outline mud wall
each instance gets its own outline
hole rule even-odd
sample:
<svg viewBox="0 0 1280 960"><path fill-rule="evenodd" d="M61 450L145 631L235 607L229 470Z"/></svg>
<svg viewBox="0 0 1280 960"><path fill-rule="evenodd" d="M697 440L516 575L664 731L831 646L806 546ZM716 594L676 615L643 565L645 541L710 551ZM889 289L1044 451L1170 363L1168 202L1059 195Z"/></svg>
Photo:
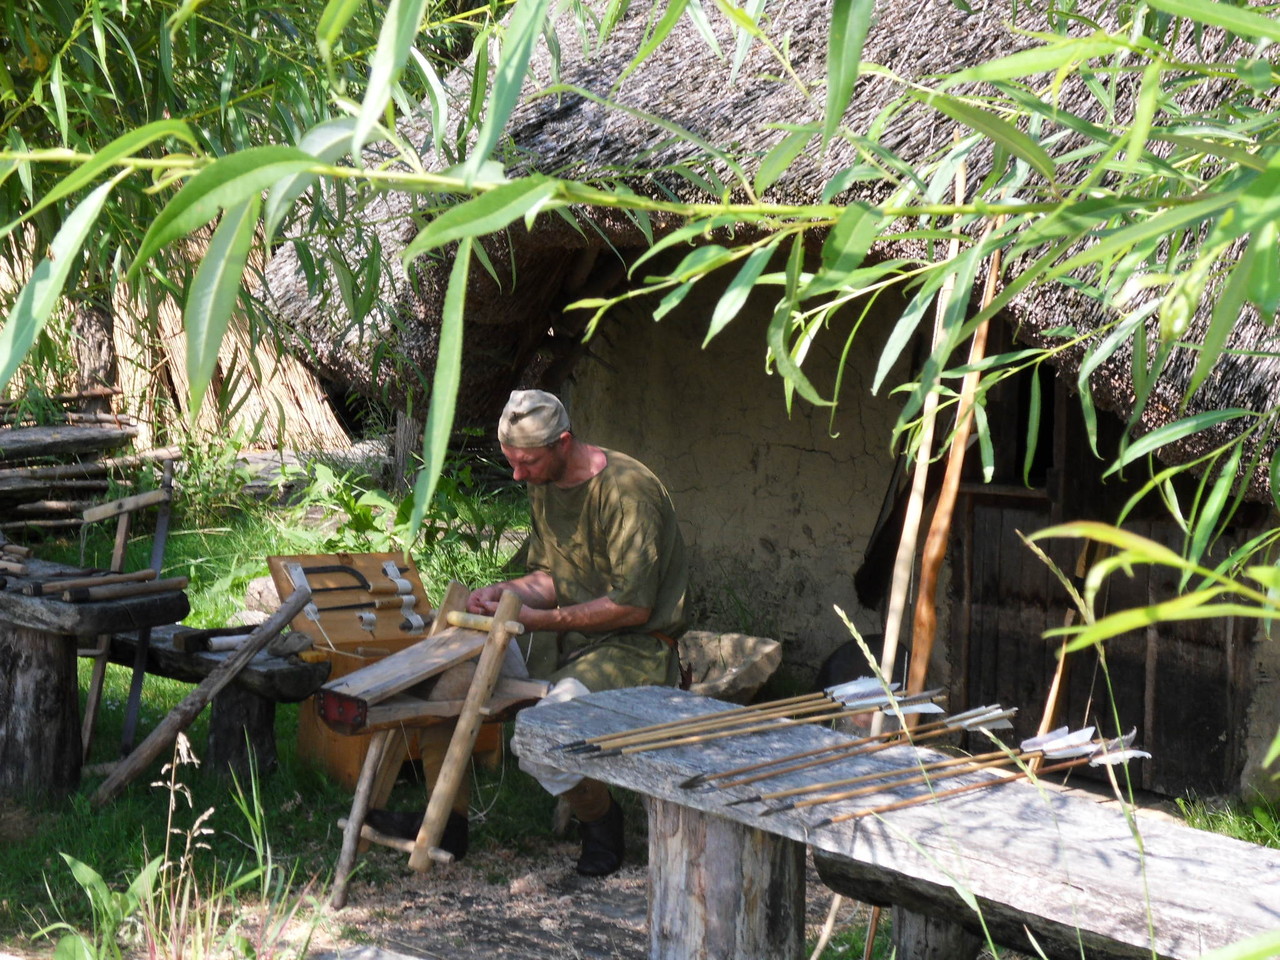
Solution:
<svg viewBox="0 0 1280 960"><path fill-rule="evenodd" d="M578 434L586 440L627 452L647 463L667 484L680 515L692 562L692 619L695 625L752 632L784 641L784 662L800 674L811 674L830 651L851 637L834 607L840 607L863 633L881 631L879 614L859 606L852 581L881 510L893 469L890 440L899 404L884 387L877 397L870 390L878 357L897 312L882 311L864 321L845 368L835 411L795 398L789 414L781 378L766 371L765 334L769 304L754 304L703 349L707 323L720 291L712 287L691 294L680 310L654 323L650 304L612 312L591 344L592 359L579 364L572 387L564 392ZM838 362L851 321L818 336L804 367L824 396L832 396Z"/></svg>

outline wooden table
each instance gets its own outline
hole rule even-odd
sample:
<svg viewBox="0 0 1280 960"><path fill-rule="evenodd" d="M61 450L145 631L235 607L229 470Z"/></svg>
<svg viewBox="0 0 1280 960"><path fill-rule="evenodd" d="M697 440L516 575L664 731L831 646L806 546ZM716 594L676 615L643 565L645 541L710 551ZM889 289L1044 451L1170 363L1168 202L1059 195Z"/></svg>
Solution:
<svg viewBox="0 0 1280 960"><path fill-rule="evenodd" d="M27 577L6 575L7 585L0 593L0 795L38 795L74 789L80 783L81 753L77 671L77 640L87 641L94 637L175 622L186 616L190 609L185 592L178 591L103 602L69 603L57 599L28 597L19 591L26 582L69 574L68 567L30 558Z"/></svg>
<svg viewBox="0 0 1280 960"><path fill-rule="evenodd" d="M1029 929L1049 957L1152 957L1188 958L1256 934L1280 928L1280 852L1145 817L1131 823L1118 808L1043 785L1013 782L931 803L818 829L810 826L827 816L900 799L918 787L764 817L759 803L728 807L725 802L762 791L891 769L940 754L903 747L729 790L681 789L679 783L696 773L721 770L846 739L815 725L604 759L560 752L556 746L583 738L733 707L664 687L603 692L562 704L526 709L517 718L513 748L519 755L591 776L650 797L649 955L656 960L802 957L803 845L811 846L823 879L833 889L879 905L898 905L944 932L988 931L996 943L1035 956L1026 934ZM945 950L899 944L899 960L928 955L938 960L973 955L980 940L955 938ZM995 775L979 773L945 782L949 786Z"/></svg>

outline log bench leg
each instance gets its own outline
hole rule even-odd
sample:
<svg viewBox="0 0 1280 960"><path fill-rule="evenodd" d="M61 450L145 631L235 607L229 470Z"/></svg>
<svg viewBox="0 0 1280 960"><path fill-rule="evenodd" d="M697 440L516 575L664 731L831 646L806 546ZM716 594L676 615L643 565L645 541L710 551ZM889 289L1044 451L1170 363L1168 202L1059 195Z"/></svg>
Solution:
<svg viewBox="0 0 1280 960"><path fill-rule="evenodd" d="M274 726L276 705L274 701L230 683L213 697L208 732L207 762L210 770L221 772L233 772L243 784L248 780L251 753L256 759L256 768L260 775L273 771L278 763Z"/></svg>
<svg viewBox="0 0 1280 960"><path fill-rule="evenodd" d="M914 912L896 905L892 909L892 937L896 957L900 960L975 960L984 941L954 922Z"/></svg>
<svg viewBox="0 0 1280 960"><path fill-rule="evenodd" d="M79 784L81 768L81 740L75 639L56 634L0 622L0 796L42 796L74 790Z"/></svg>
<svg viewBox="0 0 1280 960"><path fill-rule="evenodd" d="M796 960L804 955L805 846L801 843L670 802L650 798L648 818L649 836L648 916L651 960Z"/></svg>

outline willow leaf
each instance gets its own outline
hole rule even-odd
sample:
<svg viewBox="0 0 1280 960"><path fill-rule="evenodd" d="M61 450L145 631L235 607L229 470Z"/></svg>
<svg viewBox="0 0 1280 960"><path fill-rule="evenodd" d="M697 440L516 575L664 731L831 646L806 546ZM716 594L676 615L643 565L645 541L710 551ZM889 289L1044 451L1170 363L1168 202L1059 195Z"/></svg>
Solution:
<svg viewBox="0 0 1280 960"><path fill-rule="evenodd" d="M1156 58L1147 64L1143 71L1141 84L1126 140L1126 171L1133 173L1142 159L1161 94L1160 83L1165 64L1162 59Z"/></svg>
<svg viewBox="0 0 1280 960"><path fill-rule="evenodd" d="M471 255L474 241L469 237L464 237L459 244L443 304L440 335L427 419L424 431L423 466L415 482L413 508L409 530L419 530L432 499L447 456L449 439L452 431L461 376L466 288L469 276Z"/></svg>
<svg viewBox="0 0 1280 960"><path fill-rule="evenodd" d="M805 148L816 131L812 128L807 128L791 133L766 153L759 166L753 184L753 189L758 196L765 193L789 167Z"/></svg>
<svg viewBox="0 0 1280 960"><path fill-rule="evenodd" d="M614 86L615 90L619 88L625 79L653 53L669 35L687 8L689 0L669 0L666 8L652 32L648 34L631 63L623 70Z"/></svg>
<svg viewBox="0 0 1280 960"><path fill-rule="evenodd" d="M752 39L764 36L757 22L764 10L766 0L748 0L745 10L737 7L727 0L720 0L719 5L738 28L738 36L736 41L729 82L734 83L750 48Z"/></svg>
<svg viewBox="0 0 1280 960"><path fill-rule="evenodd" d="M945 78L942 88L964 83L1001 81L1056 71L1062 67L1115 53L1126 48L1126 44L1101 32L1095 32L1092 36L1076 38L1035 47L1003 57L951 74Z"/></svg>
<svg viewBox="0 0 1280 960"><path fill-rule="evenodd" d="M187 370L190 387L190 417L195 419L216 369L219 349L236 302L258 219L260 200L256 193L227 209L212 238L188 292L184 321L187 350Z"/></svg>
<svg viewBox="0 0 1280 960"><path fill-rule="evenodd" d="M1184 403L1193 396L1213 369L1219 358L1229 336L1239 319L1249 286L1251 265L1255 256L1255 246L1251 241L1214 303L1209 324L1202 341L1196 366L1184 392ZM1274 257L1274 248L1270 252Z"/></svg>
<svg viewBox="0 0 1280 960"><path fill-rule="evenodd" d="M796 362L789 339L792 323L792 312L796 299L803 260L803 244L801 236L795 236L788 259L786 289L774 312L766 333L769 354L784 382L784 389L789 413L792 393L796 392L813 404L819 406L832 406L834 402L823 399Z"/></svg>
<svg viewBox="0 0 1280 960"><path fill-rule="evenodd" d="M1202 431L1240 418L1254 416L1250 411L1238 408L1228 408L1221 410L1212 410L1186 417L1160 427L1142 436L1127 448L1124 452L1103 475L1105 477L1117 472L1128 464L1161 448Z"/></svg>
<svg viewBox="0 0 1280 960"><path fill-rule="evenodd" d="M1188 561L1198 564L1205 553L1217 530L1231 492L1237 481L1242 452L1242 447L1238 443L1230 452L1201 508L1194 519L1188 553ZM1185 570L1180 583L1184 588L1191 575L1191 570Z"/></svg>
<svg viewBox="0 0 1280 960"><path fill-rule="evenodd" d="M1024 486L1031 487L1030 476L1037 449L1040 432L1040 421L1042 409L1042 389L1039 367L1031 369L1030 379L1030 392L1025 452L1022 471Z"/></svg>
<svg viewBox="0 0 1280 960"><path fill-rule="evenodd" d="M495 149L512 111L518 101L528 65L536 42L543 30L550 7L550 0L522 0L515 7L503 37L484 119L463 169L468 184L475 181L480 165Z"/></svg>
<svg viewBox="0 0 1280 960"><path fill-rule="evenodd" d="M1210 603L1224 592L1222 588L1212 588L1183 595L1168 601L1138 608L1133 608L1109 615L1078 631L1071 628L1046 631L1046 637L1063 635L1068 632L1074 633L1073 639L1063 647L1065 653L1072 653L1098 644L1110 638L1165 622L1234 616L1255 617L1270 615L1262 608L1243 605Z"/></svg>
<svg viewBox="0 0 1280 960"><path fill-rule="evenodd" d="M857 77L863 48L874 9L874 0L833 0L827 51L827 84L822 141L824 150L838 129L850 102Z"/></svg>
<svg viewBox="0 0 1280 960"><path fill-rule="evenodd" d="M1218 27L1239 35L1280 41L1280 23L1271 16L1258 13L1229 4L1206 0L1149 0L1149 6L1157 10L1197 22Z"/></svg>
<svg viewBox="0 0 1280 960"><path fill-rule="evenodd" d="M1133 562L1161 564L1179 569L1186 567L1186 561L1176 552L1153 540L1120 528L1094 521L1079 521L1056 525L1034 533L1030 538L1034 541L1055 537L1082 538L1104 543L1126 552Z"/></svg>
<svg viewBox="0 0 1280 960"><path fill-rule="evenodd" d="M137 153L150 144L167 137L175 137L192 146L196 145L196 138L187 123L179 120L160 120L131 131L113 140L61 180L45 194L24 214L0 229L0 237L7 235L15 227L48 206L89 184L105 171Z"/></svg>
<svg viewBox="0 0 1280 960"><path fill-rule="evenodd" d="M713 311L708 330L702 345L703 348L737 316L745 304L760 275L777 248L773 246L765 246L756 250L749 256L722 295Z"/></svg>
<svg viewBox="0 0 1280 960"><path fill-rule="evenodd" d="M406 247L402 256L406 263L417 257L454 240L485 235L502 229L528 213L541 207L554 195L558 187L558 182L540 175L535 175L506 183L457 206L450 208L430 222Z"/></svg>
<svg viewBox="0 0 1280 960"><path fill-rule="evenodd" d="M1101 261L1124 252L1141 242L1166 237L1181 229L1197 224L1234 205L1239 201L1242 190L1237 188L1189 204L1172 207L1146 220L1114 231L1101 238L1086 249L1051 268L1041 279L1047 281L1059 278L1082 266Z"/></svg>
<svg viewBox="0 0 1280 960"><path fill-rule="evenodd" d="M317 47L326 63L331 65L333 47L338 41L342 32L360 7L360 0L328 0L317 24L316 31Z"/></svg>
<svg viewBox="0 0 1280 960"><path fill-rule="evenodd" d="M407 61L429 0L390 0L382 24L377 45L371 60L368 81L352 138L351 150L352 156L359 157L362 149L380 120L391 95L392 87Z"/></svg>
<svg viewBox="0 0 1280 960"><path fill-rule="evenodd" d="M305 153L324 163L333 163L349 149L355 126L355 118L343 117L322 122L308 130L299 141L298 147ZM281 222L296 199L317 180L317 175L309 173L295 173L283 178L272 186L264 210L264 231L268 238L273 238Z"/></svg>
<svg viewBox="0 0 1280 960"><path fill-rule="evenodd" d="M90 193L67 217L49 247L49 255L37 265L15 299L0 333L0 392L5 388L49 318L61 296L70 272L77 262L86 237L92 229L111 191L125 174L122 172Z"/></svg>
<svg viewBox="0 0 1280 960"><path fill-rule="evenodd" d="M129 268L128 278L134 278L145 263L161 248L210 222L221 209L229 208L266 189L283 177L306 170L315 164L315 159L297 148L285 146L265 146L252 148L226 155L207 167L190 180L165 206L149 227L140 244L138 252Z"/></svg>
<svg viewBox="0 0 1280 960"><path fill-rule="evenodd" d="M922 95L929 105L989 139L1025 161L1046 178L1053 179L1056 169L1052 158L1035 140L995 114L955 98L941 94Z"/></svg>
<svg viewBox="0 0 1280 960"><path fill-rule="evenodd" d="M879 233L881 218L878 211L861 204L851 204L839 217L823 244L820 270L804 289L804 297L811 297L846 287L849 275L861 265Z"/></svg>

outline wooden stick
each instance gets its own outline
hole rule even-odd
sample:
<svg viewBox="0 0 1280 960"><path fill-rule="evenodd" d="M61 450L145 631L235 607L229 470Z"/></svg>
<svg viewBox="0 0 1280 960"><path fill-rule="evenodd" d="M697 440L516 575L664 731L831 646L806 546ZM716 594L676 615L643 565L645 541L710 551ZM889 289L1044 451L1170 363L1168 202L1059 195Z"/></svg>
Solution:
<svg viewBox="0 0 1280 960"><path fill-rule="evenodd" d="M84 713L82 719L82 759L87 760L91 752L97 715L99 708L108 664L111 634L102 634L97 637L96 649L89 653L94 659ZM110 569L116 574L123 572L131 514L122 512L118 518Z"/></svg>
<svg viewBox="0 0 1280 960"><path fill-rule="evenodd" d="M118 583L97 587L86 587L67 590L61 594L64 602L96 602L121 599L152 594L185 590L189 583L189 578L185 576L149 581L151 582Z"/></svg>
<svg viewBox="0 0 1280 960"><path fill-rule="evenodd" d="M1019 752L994 751L990 753L969 757L957 757L920 766L907 767L888 772L868 774L846 780L808 786L780 792L779 796L803 796L807 793L843 785L868 784L862 786L795 801L767 811L772 813L835 802L924 782L930 782L1011 764L1024 755ZM875 779L887 782L872 783Z"/></svg>
<svg viewBox="0 0 1280 960"><path fill-rule="evenodd" d="M53 580L28 583L23 586L22 591L26 596L41 597L48 593L57 594L67 590L108 585L112 584L150 581L156 579L156 571L149 568L129 573L116 573L62 580Z"/></svg>
<svg viewBox="0 0 1280 960"><path fill-rule="evenodd" d="M891 730L858 738L852 741L822 746L797 753L715 773L699 774L683 782L680 786L687 789L705 782L734 778L779 765L821 756L824 763L833 758L826 755L837 754L879 741L894 739L910 739L903 730ZM740 785L775 776L793 769L788 768L765 776L734 779L719 785L717 789ZM942 726L953 726L951 719L931 721L915 729L915 734L920 735Z"/></svg>
<svg viewBox="0 0 1280 960"><path fill-rule="evenodd" d="M393 731L389 729L377 732L371 737L362 765L348 818L338 821L343 830L343 841L335 873L329 904L334 909L340 909L346 905L348 880L353 867L365 818L369 807L369 798L374 776Z"/></svg>
<svg viewBox="0 0 1280 960"><path fill-rule="evenodd" d="M488 632L492 629L494 618L489 616L461 611L451 611L446 614L446 621L449 625ZM524 625L516 621L507 621L503 626L506 631L514 635L519 635L525 632Z"/></svg>
<svg viewBox="0 0 1280 960"><path fill-rule="evenodd" d="M938 575L945 557L972 424L974 401L981 374L975 369L965 375L946 469L922 552L912 633L912 645L906 689L910 692L924 688L936 632L937 621L936 602ZM984 358L989 324L985 321L974 331L970 346L969 363L972 368ZM1001 261L998 249L991 256L982 302L983 309L994 299ZM1001 223L1002 219L992 223L983 233L982 241ZM914 717L906 720L907 727L913 726Z"/></svg>
<svg viewBox="0 0 1280 960"><path fill-rule="evenodd" d="M996 778L954 788L938 793L931 792L885 805L833 816L811 825L814 829L896 810L933 801L945 799L960 794L994 786L1031 776L1032 772L1028 770L1018 770ZM1091 757L1082 757L1041 768L1040 775L1062 771L1090 762Z"/></svg>
<svg viewBox="0 0 1280 960"><path fill-rule="evenodd" d="M154 449L137 454L97 460L89 462L39 467L0 468L0 478L29 479L58 479L94 476L108 473L112 468L125 468L142 465L146 463L180 458L180 450L177 446Z"/></svg>
<svg viewBox="0 0 1280 960"><path fill-rule="evenodd" d="M28 572L28 568L26 564L18 560L12 560L0 559L0 572L8 573L17 576L26 576Z"/></svg>
<svg viewBox="0 0 1280 960"><path fill-rule="evenodd" d="M909 593L921 519L923 514L938 402L938 389L930 389L924 397L921 413L921 424L910 493L894 563L892 583L886 619L880 670L885 677L891 677L894 669L904 613ZM936 350L942 339L941 321L953 292L954 280L948 276L939 292L936 300L935 321L931 339L930 353ZM957 168L955 179L955 196L962 199L966 191L966 168L963 162ZM953 238L949 243L948 260L955 260L959 254L959 238ZM884 715L878 714L872 719L872 733L880 733Z"/></svg>
<svg viewBox="0 0 1280 960"><path fill-rule="evenodd" d="M602 735L562 745L556 749L572 750L589 745L597 745L612 739L638 734L644 734L663 730L671 731L692 723L697 723L709 716L724 718L759 712L790 704L801 704L823 700L832 701L832 697L825 693L814 693L785 698L760 704L739 707L709 715L693 718L684 718L631 729L615 733Z"/></svg>
<svg viewBox="0 0 1280 960"><path fill-rule="evenodd" d="M131 512L170 500L172 495L171 490L161 488L121 499L87 509L83 514L84 523L89 523L117 516L122 513Z"/></svg>
<svg viewBox="0 0 1280 960"><path fill-rule="evenodd" d="M152 732L98 788L90 799L92 805L99 806L113 799L135 777L142 772L195 718L209 701L232 681L257 653L293 619L310 600L311 592L304 582L295 582L294 591L274 614L255 628L248 641L216 668L182 701L168 715Z"/></svg>
<svg viewBox="0 0 1280 960"><path fill-rule="evenodd" d="M415 841L415 848L408 865L416 871L426 871L432 863L431 851L439 847L447 819L470 758L482 720L481 709L490 699L513 635L505 626L519 614L522 604L518 594L505 590L495 612L493 626L483 650L429 800L424 818Z"/></svg>
<svg viewBox="0 0 1280 960"><path fill-rule="evenodd" d="M733 780L720 785L719 790L747 784L828 763L836 759L847 759L854 756L864 756L904 744L913 745L918 742L949 734L969 727L961 724L952 724L936 728L918 727L913 733L906 731L886 731L842 746L838 752L798 763L770 772ZM770 798L768 793L744 800L734 802L734 804ZM870 742L876 740L883 741L878 743Z"/></svg>
<svg viewBox="0 0 1280 960"><path fill-rule="evenodd" d="M647 744L667 744L679 741L684 742L687 738L717 732L753 729L758 722L823 715L820 719L825 719L829 715L842 711L844 704L835 700L824 700L819 702L790 707L780 707L725 719L718 719L715 714L702 718L701 722L693 723L668 731L658 731L654 733L616 736L599 744L592 744L571 752L577 753L613 755L617 749ZM867 712L865 707L858 712Z"/></svg>

